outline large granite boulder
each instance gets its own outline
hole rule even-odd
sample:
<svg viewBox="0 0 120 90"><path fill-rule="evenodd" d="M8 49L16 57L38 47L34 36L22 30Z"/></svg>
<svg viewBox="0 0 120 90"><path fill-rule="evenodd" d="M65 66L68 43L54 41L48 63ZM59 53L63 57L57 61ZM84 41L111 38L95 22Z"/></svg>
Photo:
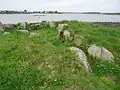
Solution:
<svg viewBox="0 0 120 90"><path fill-rule="evenodd" d="M88 49L88 53L92 56L99 59L101 56L101 48L95 45L91 45Z"/></svg>
<svg viewBox="0 0 120 90"><path fill-rule="evenodd" d="M87 60L87 57L85 53L80 49L76 47L70 47L70 50L76 53L76 54L78 58L84 66L86 71L88 72L92 72L91 68Z"/></svg>
<svg viewBox="0 0 120 90"><path fill-rule="evenodd" d="M88 49L88 51L89 55L90 55L98 59L103 60L114 60L114 57L112 53L105 48L103 47L99 47L95 45L91 45Z"/></svg>

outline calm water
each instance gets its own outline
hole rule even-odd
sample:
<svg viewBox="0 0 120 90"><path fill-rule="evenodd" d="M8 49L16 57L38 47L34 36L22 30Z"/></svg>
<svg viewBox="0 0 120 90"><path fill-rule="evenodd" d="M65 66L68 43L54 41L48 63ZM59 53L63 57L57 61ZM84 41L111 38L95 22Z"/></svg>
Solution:
<svg viewBox="0 0 120 90"><path fill-rule="evenodd" d="M5 24L9 23L13 23L26 22L39 22L44 20L49 21L54 21L69 20L76 20L81 21L96 22L120 22L120 15L101 15L97 14L99 15L95 14L0 14L0 21Z"/></svg>

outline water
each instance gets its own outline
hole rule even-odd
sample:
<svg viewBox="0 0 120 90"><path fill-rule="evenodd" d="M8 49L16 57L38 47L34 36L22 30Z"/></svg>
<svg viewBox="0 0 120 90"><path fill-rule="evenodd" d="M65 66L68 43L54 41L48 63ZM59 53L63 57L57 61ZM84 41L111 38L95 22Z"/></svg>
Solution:
<svg viewBox="0 0 120 90"><path fill-rule="evenodd" d="M9 23L12 24L13 24L21 22L39 22L44 20L49 21L54 21L69 20L76 20L80 21L95 22L120 22L120 15L109 15L93 14L0 14L0 21L5 24Z"/></svg>

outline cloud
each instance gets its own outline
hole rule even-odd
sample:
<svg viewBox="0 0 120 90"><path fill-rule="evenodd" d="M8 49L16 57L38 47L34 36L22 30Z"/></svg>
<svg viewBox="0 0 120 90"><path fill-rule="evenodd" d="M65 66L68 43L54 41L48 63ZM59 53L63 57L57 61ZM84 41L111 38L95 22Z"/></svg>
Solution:
<svg viewBox="0 0 120 90"><path fill-rule="evenodd" d="M98 11L105 12L120 12L120 0L0 0L0 9L5 9L18 10L22 10L26 9L31 11L34 10L51 10L66 11L76 11L80 12L89 11L96 11L100 12Z"/></svg>
<svg viewBox="0 0 120 90"><path fill-rule="evenodd" d="M79 4L88 0L63 0L59 1L55 0L57 1L46 4L46 6L59 7L66 6L64 7L69 6L76 4L78 4L79 2Z"/></svg>

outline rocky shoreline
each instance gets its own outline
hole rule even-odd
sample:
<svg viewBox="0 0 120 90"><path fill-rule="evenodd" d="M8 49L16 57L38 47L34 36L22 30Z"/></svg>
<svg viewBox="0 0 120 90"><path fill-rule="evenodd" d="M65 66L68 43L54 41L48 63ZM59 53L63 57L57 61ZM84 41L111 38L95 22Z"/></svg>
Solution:
<svg viewBox="0 0 120 90"><path fill-rule="evenodd" d="M95 22L93 23L98 24L110 27L120 27L120 22Z"/></svg>
<svg viewBox="0 0 120 90"><path fill-rule="evenodd" d="M39 28L40 25L40 22L39 23L27 23L28 22L18 23L18 24L4 24L2 22L0 22L0 29L2 29L2 28L9 28L9 29L12 28L12 29L17 26L16 25L19 26L19 24L24 24L22 25L23 27L26 27L26 24L29 24L28 26L29 26L29 28L33 28L33 29ZM94 24L103 25L103 26L107 26L107 27L120 27L120 22L89 22L89 23L94 23ZM46 24L46 23L51 23L46 21L42 21L42 25ZM51 21L52 22L52 21ZM21 26L21 25L20 26Z"/></svg>

